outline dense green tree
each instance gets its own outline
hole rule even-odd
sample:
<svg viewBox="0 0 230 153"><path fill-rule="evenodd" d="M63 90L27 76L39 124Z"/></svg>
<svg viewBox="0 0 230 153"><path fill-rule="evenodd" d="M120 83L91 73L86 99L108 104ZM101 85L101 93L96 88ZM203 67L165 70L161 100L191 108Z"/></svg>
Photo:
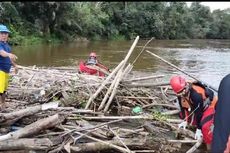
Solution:
<svg viewBox="0 0 230 153"><path fill-rule="evenodd" d="M208 38L215 39L230 39L230 10L216 10L212 13L208 6L202 6L200 2L193 2L189 8L185 2L0 2L0 21L10 27L14 41L22 42L24 39L32 37L35 39L49 39L56 38L60 40L74 40L79 38L96 39L133 39L138 35L142 38L149 38L154 37L157 39L176 39L199 38L204 39Z"/></svg>

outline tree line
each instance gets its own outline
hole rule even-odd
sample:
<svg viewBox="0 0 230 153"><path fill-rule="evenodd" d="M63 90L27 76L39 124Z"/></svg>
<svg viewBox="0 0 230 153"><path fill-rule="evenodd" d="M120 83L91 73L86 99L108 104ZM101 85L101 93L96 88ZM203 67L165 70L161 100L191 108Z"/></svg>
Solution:
<svg viewBox="0 0 230 153"><path fill-rule="evenodd" d="M189 8L185 2L0 2L0 18L1 22L9 27L12 32L11 34L12 40L15 44L20 44L26 40L35 42L41 40L54 40L71 41L83 38L96 40L113 39L133 39L138 35L142 38L149 38L154 37L157 39L230 39L230 9L220 10L215 10L211 12L209 7L203 5L199 2L193 2Z"/></svg>

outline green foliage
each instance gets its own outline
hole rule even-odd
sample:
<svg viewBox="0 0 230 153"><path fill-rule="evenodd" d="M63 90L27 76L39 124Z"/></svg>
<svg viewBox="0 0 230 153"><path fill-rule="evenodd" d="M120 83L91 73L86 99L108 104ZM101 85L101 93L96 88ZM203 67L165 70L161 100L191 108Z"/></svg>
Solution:
<svg viewBox="0 0 230 153"><path fill-rule="evenodd" d="M138 35L142 38L149 38L154 37L158 39L180 39L195 38L230 39L230 10L228 9L222 11L217 10L211 13L209 7L201 5L201 2L193 2L189 8L185 2L0 2L0 17L1 22L9 26L12 32L11 35L11 40L12 44L27 44L25 45L47 42L71 41L80 38L85 38L95 40L107 39L116 40L133 39Z"/></svg>
<svg viewBox="0 0 230 153"><path fill-rule="evenodd" d="M169 117L165 115L163 115L159 112L157 111L153 111L152 113L153 119L155 119L161 121L166 121Z"/></svg>

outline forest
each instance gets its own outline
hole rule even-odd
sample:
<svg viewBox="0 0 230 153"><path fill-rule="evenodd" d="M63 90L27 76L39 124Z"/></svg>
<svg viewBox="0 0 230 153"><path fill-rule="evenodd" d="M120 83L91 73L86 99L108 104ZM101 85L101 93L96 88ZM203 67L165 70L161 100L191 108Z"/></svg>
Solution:
<svg viewBox="0 0 230 153"><path fill-rule="evenodd" d="M230 9L220 10L215 10L211 12L209 7L203 5L198 2L193 2L189 8L185 2L0 2L0 17L1 23L9 27L11 31L10 38L11 45L24 45L45 42L60 42L67 41L90 40L129 40L133 39L138 35L143 39L153 38L158 39L230 39Z"/></svg>

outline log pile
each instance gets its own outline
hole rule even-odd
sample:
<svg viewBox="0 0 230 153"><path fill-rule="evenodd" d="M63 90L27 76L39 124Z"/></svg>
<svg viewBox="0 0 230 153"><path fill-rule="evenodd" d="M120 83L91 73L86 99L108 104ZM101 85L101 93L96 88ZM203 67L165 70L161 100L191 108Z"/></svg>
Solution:
<svg viewBox="0 0 230 153"><path fill-rule="evenodd" d="M202 143L194 140L194 131L188 129L186 130L178 129L176 124L182 121L178 118L179 107L175 104L176 98L167 81L165 82L164 75L158 75L140 76L132 70L133 65L126 64L139 38L137 37L124 60L119 63L107 77L91 76L83 74L79 74L76 67L53 67L49 68L20 66L20 71L16 74L11 73L10 85L8 89L5 109L1 110L0 115L0 151L10 151L17 150L54 153L59 152L82 152L150 152L185 152L182 147L185 145L192 147L194 145L198 146ZM140 111L134 111L135 108L140 108Z"/></svg>

